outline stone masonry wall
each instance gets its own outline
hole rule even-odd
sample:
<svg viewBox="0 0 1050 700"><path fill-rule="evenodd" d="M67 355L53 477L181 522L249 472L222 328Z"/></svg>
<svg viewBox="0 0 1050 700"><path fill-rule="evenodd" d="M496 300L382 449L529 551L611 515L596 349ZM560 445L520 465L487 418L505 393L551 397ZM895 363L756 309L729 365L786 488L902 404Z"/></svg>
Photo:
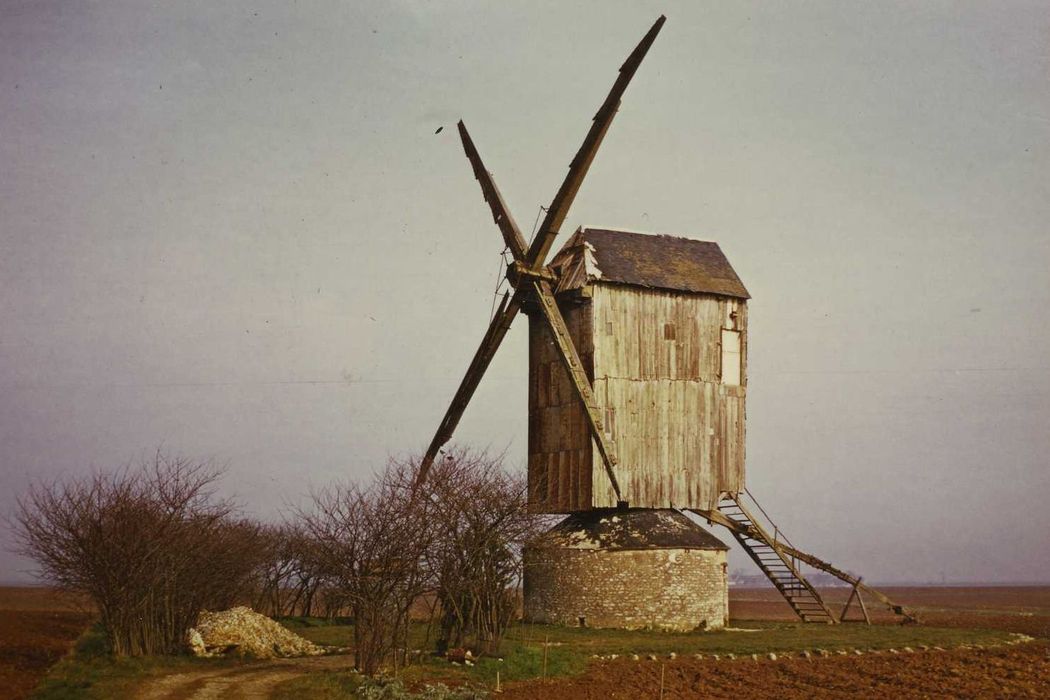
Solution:
<svg viewBox="0 0 1050 700"><path fill-rule="evenodd" d="M525 551L524 612L528 621L576 626L582 617L588 627L637 629L646 628L688 631L698 628L717 629L725 626L728 616L728 593L725 551L692 549L610 550L549 547Z"/></svg>

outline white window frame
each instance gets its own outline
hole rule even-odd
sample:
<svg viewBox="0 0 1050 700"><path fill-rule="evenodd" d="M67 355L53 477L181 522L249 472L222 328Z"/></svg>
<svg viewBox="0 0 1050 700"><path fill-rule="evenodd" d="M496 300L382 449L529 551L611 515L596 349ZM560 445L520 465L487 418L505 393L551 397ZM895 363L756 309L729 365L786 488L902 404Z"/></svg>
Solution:
<svg viewBox="0 0 1050 700"><path fill-rule="evenodd" d="M722 384L729 386L741 386L743 379L743 354L742 335L740 331L727 328L723 328L721 332L721 348L720 379Z"/></svg>

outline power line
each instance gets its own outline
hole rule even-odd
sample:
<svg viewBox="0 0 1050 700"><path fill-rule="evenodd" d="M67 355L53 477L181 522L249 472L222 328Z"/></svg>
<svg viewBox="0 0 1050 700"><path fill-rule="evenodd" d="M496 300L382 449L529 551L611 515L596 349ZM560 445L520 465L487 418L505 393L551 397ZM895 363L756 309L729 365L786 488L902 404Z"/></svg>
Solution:
<svg viewBox="0 0 1050 700"><path fill-rule="evenodd" d="M396 377L284 380L191 382L95 383L25 383L13 382L0 385L7 389L46 388L51 389L74 388L161 388L308 385L343 385L397 383L417 383L421 381L458 381L460 375L448 375L440 377L417 377ZM1040 373L1050 372L1050 367L969 367L965 368L935 368L904 370L795 370L749 371L749 374L774 375L811 375L824 374L839 375L941 373L1023 372ZM524 374L518 376L504 377L486 377L490 381L520 381Z"/></svg>
<svg viewBox="0 0 1050 700"><path fill-rule="evenodd" d="M847 370L826 369L806 370L748 370L748 374L796 375L845 374L849 375L880 374L952 373L1013 372L1030 372L1035 373L1050 372L1050 367L963 367L961 368L927 368L905 369L869 369Z"/></svg>

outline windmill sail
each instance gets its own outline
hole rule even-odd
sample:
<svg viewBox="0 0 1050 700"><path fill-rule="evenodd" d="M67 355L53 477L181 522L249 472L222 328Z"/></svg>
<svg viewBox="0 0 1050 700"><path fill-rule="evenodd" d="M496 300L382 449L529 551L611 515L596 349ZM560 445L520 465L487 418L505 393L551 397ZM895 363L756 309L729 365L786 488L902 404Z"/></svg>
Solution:
<svg viewBox="0 0 1050 700"><path fill-rule="evenodd" d="M564 326L548 284L542 280L551 276L542 269L547 255L616 112L623 93L667 18L661 15L625 61L611 90L594 118L585 140L570 165L568 173L556 195L531 246L526 251L524 240L491 175L485 167L462 121L458 125L465 152L506 244L514 256L518 271L523 269L530 279L528 284L518 283L514 294L493 318L421 463L416 487L423 482L441 447L451 439L452 434L514 318L530 294L538 298L549 326L557 337ZM589 383L579 364L579 359L570 341L568 349L560 346L560 354L573 379L574 387L590 419L591 429L605 462L607 472L618 497L621 491L611 467L616 463L613 450L603 432Z"/></svg>

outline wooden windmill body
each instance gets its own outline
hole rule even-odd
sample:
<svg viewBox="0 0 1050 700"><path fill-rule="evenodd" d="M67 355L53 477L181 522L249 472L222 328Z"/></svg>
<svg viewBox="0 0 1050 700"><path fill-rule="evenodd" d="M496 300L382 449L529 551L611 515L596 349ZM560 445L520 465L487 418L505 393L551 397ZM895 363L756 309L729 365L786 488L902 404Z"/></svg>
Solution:
<svg viewBox="0 0 1050 700"><path fill-rule="evenodd" d="M629 507L716 509L722 493L744 490L747 292L717 244L679 237L581 227L549 264L559 280L554 293L593 390L606 435L616 447L616 473ZM595 450L582 408L545 319L530 313L529 468L530 505L535 512L562 513L617 505L617 498L604 471L601 455Z"/></svg>
<svg viewBox="0 0 1050 700"><path fill-rule="evenodd" d="M836 616L801 572L802 564L830 573L854 587L850 601L866 592L908 619L910 615L856 577L800 550L790 543L751 497L744 483L747 331L747 292L716 243L596 228L580 228L548 264L547 257L629 83L665 22L661 15L623 65L531 242L526 242L462 122L458 125L464 149L513 261L506 272L514 293L505 295L421 463L417 484L422 484L443 445L447 443L501 341L520 310L529 315L529 508L538 513L592 513L607 528L622 528L628 518L663 530L687 528L681 513L687 511L728 529L803 621L833 623L844 619L850 605ZM675 542L708 541L697 533L683 533ZM653 533L648 546L668 540L667 531ZM655 519L642 509L661 509L664 515Z"/></svg>

